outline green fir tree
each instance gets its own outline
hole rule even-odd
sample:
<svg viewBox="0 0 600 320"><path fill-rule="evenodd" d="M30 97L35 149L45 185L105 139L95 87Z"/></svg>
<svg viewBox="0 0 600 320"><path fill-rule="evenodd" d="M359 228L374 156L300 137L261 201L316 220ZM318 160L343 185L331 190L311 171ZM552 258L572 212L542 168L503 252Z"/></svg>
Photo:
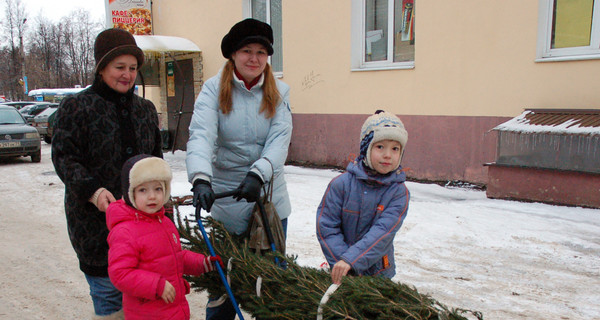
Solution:
<svg viewBox="0 0 600 320"><path fill-rule="evenodd" d="M245 311L260 319L317 319L317 313L321 299L332 283L329 272L323 270L297 265L295 256L284 256L278 253L269 252L257 254L247 246L241 237L230 235L220 223L209 217L202 220L216 254L220 255L227 269L228 262L231 258L232 269L226 271L230 280L230 286L237 301ZM339 287L322 307L322 319L332 320L337 319L412 319L416 320L427 319L451 320L460 319L483 319L481 313L469 310L448 308L427 295L419 293L416 288L381 277L364 276L358 277L346 276ZM182 220L176 203L174 207L177 216L178 224L183 246L187 249L207 255L209 251L195 221ZM211 295L217 297L227 293L217 271L195 277L187 277L193 288L198 291L207 290ZM260 276L262 283L257 290L257 280ZM282 261L287 266L281 268ZM279 265L274 262L277 257Z"/></svg>

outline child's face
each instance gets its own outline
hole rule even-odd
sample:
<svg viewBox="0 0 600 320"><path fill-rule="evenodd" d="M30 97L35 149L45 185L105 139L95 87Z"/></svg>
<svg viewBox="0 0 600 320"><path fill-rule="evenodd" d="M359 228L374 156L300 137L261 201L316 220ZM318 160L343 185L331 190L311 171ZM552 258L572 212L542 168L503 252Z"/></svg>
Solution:
<svg viewBox="0 0 600 320"><path fill-rule="evenodd" d="M165 194L162 184L158 181L152 181L141 184L134 189L134 199L137 209L143 211L147 213L155 213L160 210L163 206Z"/></svg>
<svg viewBox="0 0 600 320"><path fill-rule="evenodd" d="M386 174L396 169L399 165L400 157L402 150L402 146L398 141L392 140L383 140L376 143L372 146L371 151L370 160L374 170L381 174Z"/></svg>

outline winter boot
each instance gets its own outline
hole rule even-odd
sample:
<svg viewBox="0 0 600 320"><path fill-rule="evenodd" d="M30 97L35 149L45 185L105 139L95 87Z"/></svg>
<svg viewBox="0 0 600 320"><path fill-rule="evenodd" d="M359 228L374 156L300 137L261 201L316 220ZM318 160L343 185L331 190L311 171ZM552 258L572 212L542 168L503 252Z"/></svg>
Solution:
<svg viewBox="0 0 600 320"><path fill-rule="evenodd" d="M94 315L92 318L92 320L124 320L124 314L122 309L118 311L109 315L102 316L98 315Z"/></svg>

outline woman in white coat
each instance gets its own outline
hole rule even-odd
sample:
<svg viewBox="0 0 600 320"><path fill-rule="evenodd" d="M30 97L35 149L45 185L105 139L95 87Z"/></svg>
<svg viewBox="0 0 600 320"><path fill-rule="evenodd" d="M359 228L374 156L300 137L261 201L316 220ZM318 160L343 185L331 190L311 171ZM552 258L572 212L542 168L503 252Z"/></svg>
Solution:
<svg viewBox="0 0 600 320"><path fill-rule="evenodd" d="M260 197L263 184L273 183L273 201L280 217L285 231L291 208L283 172L292 132L292 122L289 104L289 86L274 78L267 58L273 54L273 34L270 25L254 19L246 19L234 25L221 42L222 55L229 60L217 75L207 80L194 105L194 113L189 127L190 137L188 142L186 163L189 181L193 184L194 204L211 213L212 217L222 222L230 233L240 234L246 231L254 203ZM228 300L213 308L217 302L210 298L206 319L234 319L236 313ZM239 189L239 195L234 198L223 198L215 201L215 193Z"/></svg>

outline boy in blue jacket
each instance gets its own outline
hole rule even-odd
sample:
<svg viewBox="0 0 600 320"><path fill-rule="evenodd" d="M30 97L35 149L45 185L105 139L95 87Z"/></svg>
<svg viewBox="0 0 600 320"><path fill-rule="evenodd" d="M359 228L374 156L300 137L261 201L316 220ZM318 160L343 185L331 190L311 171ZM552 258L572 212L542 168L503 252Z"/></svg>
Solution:
<svg viewBox="0 0 600 320"><path fill-rule="evenodd" d="M362 126L360 140L360 155L347 166L347 171L335 178L330 182L317 211L316 233L323 252L330 266L333 283L340 284L343 276L349 273L353 275L380 275L391 279L395 274L395 267L393 241L406 216L410 196L405 184L406 177L400 165L402 157L408 138L408 134L399 118L388 112L380 110L369 117Z"/></svg>

